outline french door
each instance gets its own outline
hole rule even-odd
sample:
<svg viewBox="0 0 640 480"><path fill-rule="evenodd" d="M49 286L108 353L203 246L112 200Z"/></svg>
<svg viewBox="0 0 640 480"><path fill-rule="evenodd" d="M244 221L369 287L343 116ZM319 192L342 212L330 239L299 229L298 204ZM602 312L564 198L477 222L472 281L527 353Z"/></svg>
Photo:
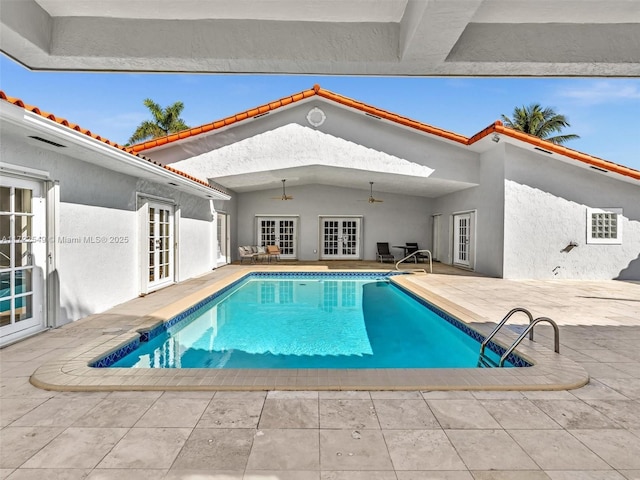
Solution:
<svg viewBox="0 0 640 480"><path fill-rule="evenodd" d="M340 259L351 259L356 260L361 258L361 217L320 217L321 254L320 258L325 260Z"/></svg>
<svg viewBox="0 0 640 480"><path fill-rule="evenodd" d="M147 251L148 261L148 276L147 291L151 291L174 282L174 206L163 203L149 201L148 206L148 247Z"/></svg>
<svg viewBox="0 0 640 480"><path fill-rule="evenodd" d="M261 246L274 245L280 246L280 259L293 259L297 258L297 234L298 216L295 217L257 217L257 245Z"/></svg>
<svg viewBox="0 0 640 480"><path fill-rule="evenodd" d="M0 180L0 345L1 345L44 328L43 304L44 300L44 280L46 268L46 217L43 185L38 182L3 175Z"/></svg>
<svg viewBox="0 0 640 480"><path fill-rule="evenodd" d="M454 264L466 267L471 267L474 253L473 249L472 228L473 228L472 223L473 216L471 213L455 214L453 218L454 224L453 249L453 262Z"/></svg>

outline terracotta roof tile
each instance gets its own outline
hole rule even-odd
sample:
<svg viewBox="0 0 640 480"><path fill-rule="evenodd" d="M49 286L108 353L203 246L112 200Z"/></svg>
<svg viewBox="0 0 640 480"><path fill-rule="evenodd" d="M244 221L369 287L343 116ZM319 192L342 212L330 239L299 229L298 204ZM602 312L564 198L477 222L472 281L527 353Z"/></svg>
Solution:
<svg viewBox="0 0 640 480"><path fill-rule="evenodd" d="M469 139L468 144L470 145L492 133L497 133L520 140L553 153L556 153L587 164L599 168L635 179L640 181L640 171L632 168L593 156L544 140L532 135L521 132L515 130L504 126L501 121L496 121Z"/></svg>
<svg viewBox="0 0 640 480"><path fill-rule="evenodd" d="M311 89L303 91L214 122L186 130L178 135L173 135L152 140L128 147L133 152L139 152L211 131L249 119L316 95L395 123L465 145L471 145L488 135L492 133L499 133L568 157L587 164L639 180L640 180L640 171L552 143L531 135L525 134L506 127L498 121L469 138L464 136L417 121L367 104L324 89L316 84Z"/></svg>
<svg viewBox="0 0 640 480"><path fill-rule="evenodd" d="M207 182L192 176L174 168L158 163L132 150L130 147L122 146L98 135L92 133L90 130L81 128L78 124L69 123L66 119L56 116L50 113L41 111L38 107L26 104L22 100L18 98L7 96L5 92L0 89L0 99L29 111L47 119L84 134L110 146L116 148L141 159L149 162L174 173L213 190L227 195L228 193L220 189L213 187ZM176 138L172 141L178 140Z"/></svg>

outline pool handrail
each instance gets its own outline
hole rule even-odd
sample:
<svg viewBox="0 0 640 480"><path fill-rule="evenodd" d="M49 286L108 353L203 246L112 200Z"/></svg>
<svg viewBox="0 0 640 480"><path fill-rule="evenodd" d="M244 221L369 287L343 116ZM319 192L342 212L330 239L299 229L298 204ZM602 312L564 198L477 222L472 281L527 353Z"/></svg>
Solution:
<svg viewBox="0 0 640 480"><path fill-rule="evenodd" d="M548 317L538 317L529 324L529 325L509 348L505 352L502 356L498 365L498 367L503 367L504 363L507 358L526 336L528 333L533 332L535 325L541 322L546 322L551 324L554 330L554 349L555 353L559 353L559 329L557 323Z"/></svg>
<svg viewBox="0 0 640 480"><path fill-rule="evenodd" d="M522 307L516 307L509 311L505 316L496 326L492 332L482 341L480 349L480 358L484 357L484 351L486 346L508 320L512 316L516 313L520 312L524 313L528 316L529 320L529 326L534 321L533 316L530 311ZM529 333L531 342L533 340L533 329Z"/></svg>
<svg viewBox="0 0 640 480"><path fill-rule="evenodd" d="M397 262L396 261L395 268L397 270L399 270L399 264L400 264L412 257L417 258L416 255L423 253L427 253L428 255L429 261L430 273L433 273L432 268L432 255L430 250L424 249L420 249L422 250L418 250L414 251Z"/></svg>

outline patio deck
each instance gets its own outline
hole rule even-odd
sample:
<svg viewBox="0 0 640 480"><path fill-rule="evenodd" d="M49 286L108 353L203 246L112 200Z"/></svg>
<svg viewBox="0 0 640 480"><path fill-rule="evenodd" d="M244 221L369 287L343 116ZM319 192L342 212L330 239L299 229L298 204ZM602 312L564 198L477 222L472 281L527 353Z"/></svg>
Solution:
<svg viewBox="0 0 640 480"><path fill-rule="evenodd" d="M187 391L57 392L38 389L29 384L29 376L39 367L118 328L129 328L136 318L202 289L207 282L232 274L239 266L230 266L131 302L0 350L0 478L114 479L123 477L204 480L312 480L523 479L640 479L640 285L629 282L539 281L514 281L486 278L437 264L433 275L413 276L410 282L494 323L516 304L558 321L561 329L561 353L584 367L591 375L591 383L579 389L554 391L351 391L191 392ZM537 342L550 347L549 328L536 328Z"/></svg>

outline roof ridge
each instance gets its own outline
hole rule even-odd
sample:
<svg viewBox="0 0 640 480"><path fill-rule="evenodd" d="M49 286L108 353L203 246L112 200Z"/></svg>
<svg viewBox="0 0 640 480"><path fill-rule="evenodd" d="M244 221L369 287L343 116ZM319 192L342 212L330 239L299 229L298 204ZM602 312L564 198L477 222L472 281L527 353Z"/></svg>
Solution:
<svg viewBox="0 0 640 480"><path fill-rule="evenodd" d="M20 98L8 96L3 90L0 90L0 99L38 115L44 118L52 121L95 139L124 152L158 166L166 170L170 171L201 185L206 186L211 189L228 195L228 193L221 189L212 186L207 182L174 168L159 163L136 152L130 151L129 147L123 146L109 140L91 132L90 130L84 129L77 124L69 122L65 119L48 112L41 111L38 107L24 103Z"/></svg>

